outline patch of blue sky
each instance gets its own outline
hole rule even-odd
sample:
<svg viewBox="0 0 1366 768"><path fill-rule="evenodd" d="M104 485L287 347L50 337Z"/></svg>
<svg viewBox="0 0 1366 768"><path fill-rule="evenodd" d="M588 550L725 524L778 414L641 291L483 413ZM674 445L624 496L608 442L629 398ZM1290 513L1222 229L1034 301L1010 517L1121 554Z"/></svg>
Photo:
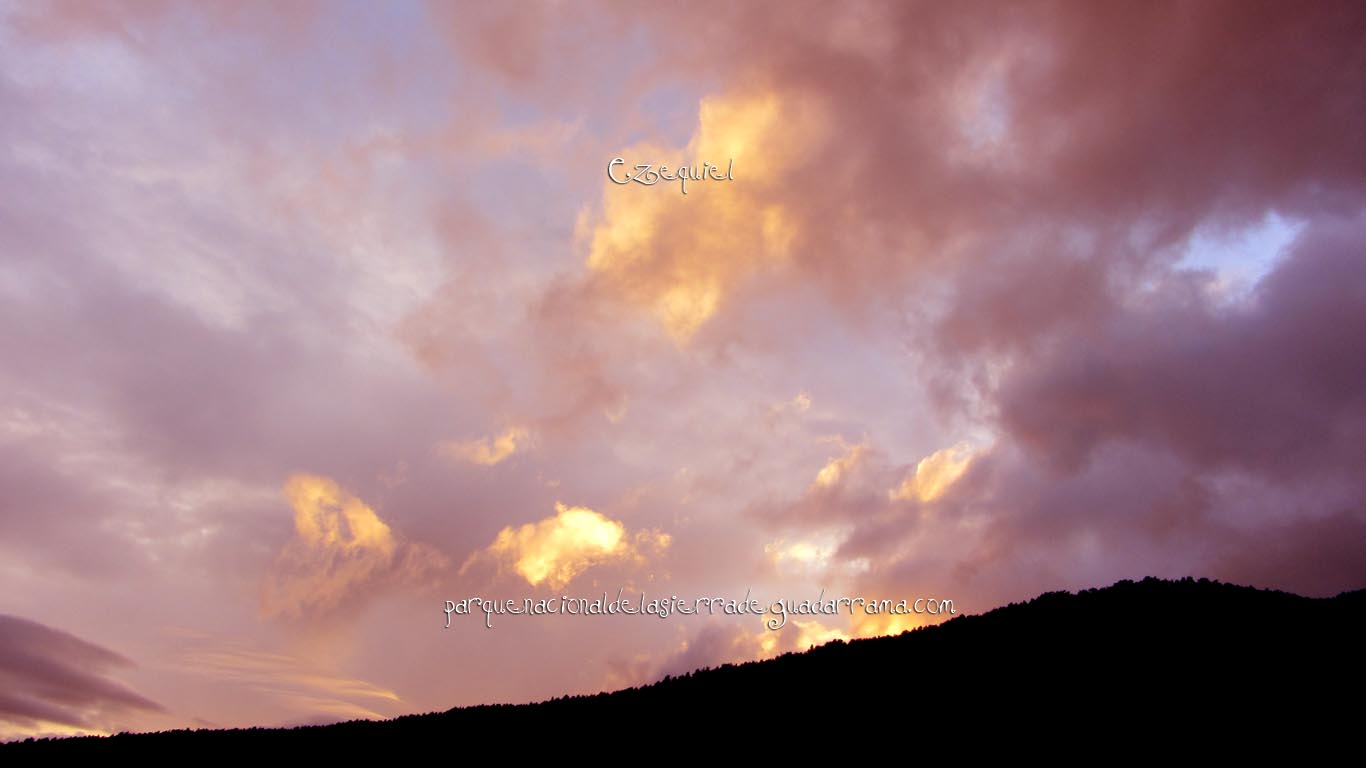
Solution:
<svg viewBox="0 0 1366 768"><path fill-rule="evenodd" d="M1199 227L1187 241L1184 253L1175 265L1179 269L1206 271L1214 274L1216 290L1225 298L1234 300L1246 297L1262 278L1273 270L1297 238L1306 223L1271 211L1259 220L1247 225L1235 227L1224 225Z"/></svg>

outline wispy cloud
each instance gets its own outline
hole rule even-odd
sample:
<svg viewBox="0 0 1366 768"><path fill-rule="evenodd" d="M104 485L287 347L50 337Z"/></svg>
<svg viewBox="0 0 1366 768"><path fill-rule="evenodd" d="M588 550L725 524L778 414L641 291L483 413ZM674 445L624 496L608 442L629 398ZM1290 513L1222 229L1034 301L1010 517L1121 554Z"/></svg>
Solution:
<svg viewBox="0 0 1366 768"><path fill-rule="evenodd" d="M381 719L402 711L405 704L396 692L360 679L339 674L335 670L296 655L262 650L243 642L226 642L202 636L188 638L171 665L180 672L212 680L216 683L239 686L262 695L291 714L286 718L289 725L355 719Z"/></svg>

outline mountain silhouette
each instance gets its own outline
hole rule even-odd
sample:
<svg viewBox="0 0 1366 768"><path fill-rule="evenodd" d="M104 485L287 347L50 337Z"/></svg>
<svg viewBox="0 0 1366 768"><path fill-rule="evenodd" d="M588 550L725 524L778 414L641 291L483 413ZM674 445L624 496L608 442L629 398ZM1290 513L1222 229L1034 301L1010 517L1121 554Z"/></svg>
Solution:
<svg viewBox="0 0 1366 768"><path fill-rule="evenodd" d="M1058 592L893 636L832 643L765 661L722 665L626 690L519 705L483 705L375 722L363 721L288 729L201 730L15 742L0 748L0 758L210 756L267 756L297 752L316 758L403 754L413 748L451 759L467 759L476 741L498 757L569 751L617 751L617 759L704 758L719 748L746 747L773 759L818 749L848 756L886 751L910 756L979 748L1008 734L1017 747L1075 749L1068 736L1108 734L1108 758L1157 745L1228 739L1247 749L1265 741L1304 741L1305 748L1354 739L1361 723L1366 589L1321 599L1196 579L1169 581L1150 578L1074 593Z"/></svg>

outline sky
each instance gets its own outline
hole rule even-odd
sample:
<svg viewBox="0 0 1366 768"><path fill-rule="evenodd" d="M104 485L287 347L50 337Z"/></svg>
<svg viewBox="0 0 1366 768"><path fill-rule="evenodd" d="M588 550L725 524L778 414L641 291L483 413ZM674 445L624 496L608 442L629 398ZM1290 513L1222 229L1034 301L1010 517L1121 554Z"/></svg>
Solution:
<svg viewBox="0 0 1366 768"><path fill-rule="evenodd" d="M695 669L933 624L944 614L796 616L774 631L758 616L516 616L446 615L447 599L630 596L698 598L951 600L958 614L1128 578L1197 576L1321 596L1366 586L1366 141L1366 6L1352 2L695 3L23 2L0 5L0 737L328 722L612 690ZM616 185L607 166L617 156L632 165L719 166L731 179Z"/></svg>

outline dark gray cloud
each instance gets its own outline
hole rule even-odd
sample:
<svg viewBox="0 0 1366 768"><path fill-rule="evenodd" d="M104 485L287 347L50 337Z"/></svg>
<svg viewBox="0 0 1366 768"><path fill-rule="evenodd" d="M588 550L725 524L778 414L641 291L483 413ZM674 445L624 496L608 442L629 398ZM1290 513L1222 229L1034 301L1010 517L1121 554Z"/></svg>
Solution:
<svg viewBox="0 0 1366 768"><path fill-rule="evenodd" d="M117 729L131 715L141 712L161 712L163 708L110 676L118 670L132 665L129 660L113 652L64 632L18 617L0 614L0 729L38 734L53 726L87 730Z"/></svg>

